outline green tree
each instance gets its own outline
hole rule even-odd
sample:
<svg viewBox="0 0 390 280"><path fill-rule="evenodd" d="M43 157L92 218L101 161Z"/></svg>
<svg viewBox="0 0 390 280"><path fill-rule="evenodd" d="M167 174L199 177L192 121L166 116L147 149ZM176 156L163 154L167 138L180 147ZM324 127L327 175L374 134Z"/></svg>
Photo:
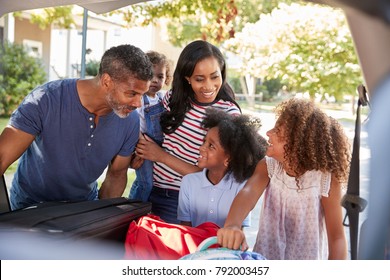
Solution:
<svg viewBox="0 0 390 280"><path fill-rule="evenodd" d="M109 16L115 14L121 15L129 28L135 26L147 26L151 24L160 24L162 19L166 19L167 28L170 42L175 46L182 46L191 41L197 39L202 39L210 41L217 44L229 38L234 37L234 32L241 30L245 22L257 20L262 8L263 2L267 3L264 8L268 10L271 5L268 0L210 0L206 1L198 0L173 0L169 1L161 1L143 2L125 7L104 15ZM33 23L38 24L40 28L44 29L52 24L68 29L75 25L72 12L74 5L55 7L41 9L41 13L32 13L30 21ZM272 4L283 0L272 0ZM20 12L15 13L15 15L20 17Z"/></svg>
<svg viewBox="0 0 390 280"><path fill-rule="evenodd" d="M281 4L278 9L273 10L270 14L262 15L259 21L254 24L247 24L243 31L225 44L225 48L232 50L240 57L243 63L242 73L253 77L266 78L280 78L284 84L288 84L289 89L293 91L307 93L312 97L319 93L322 97L333 96L338 100L342 100L343 94L355 92L356 86L362 82L362 78L352 39L350 35L349 30L342 12L331 8L308 4L304 5L295 4L289 5Z"/></svg>
<svg viewBox="0 0 390 280"><path fill-rule="evenodd" d="M13 43L5 42L0 49L0 115L4 116L8 116L31 90L40 84L46 81L46 73L42 65L42 62L36 58L29 56L28 51L24 46Z"/></svg>
<svg viewBox="0 0 390 280"><path fill-rule="evenodd" d="M269 12L280 3L289 3L293 0L211 0L207 1L201 0L173 0L169 1L161 1L132 5L126 8L115 11L115 13L122 14L125 21L129 23L129 26L136 25L141 25L146 26L150 24L159 24L161 18L167 19L167 28L170 42L175 46L182 46L195 39L204 39L218 45L230 38L234 38L236 32L239 32L247 22L256 22L260 14Z"/></svg>
<svg viewBox="0 0 390 280"><path fill-rule="evenodd" d="M30 22L38 25L42 29L46 28L52 24L56 24L58 26L69 30L73 26L75 26L75 22L73 18L72 9L73 11L73 5L69 6L65 6L53 7L41 9L42 13L32 13L31 15ZM17 17L21 17L21 12L16 12L13 14Z"/></svg>
<svg viewBox="0 0 390 280"><path fill-rule="evenodd" d="M218 45L230 38L234 38L235 32L240 32L247 22L256 22L260 14L269 13L280 3L291 3L295 0L210 0L206 1L202 0L171 0L169 1L161 1L143 2L119 9L105 15L108 16L115 14L120 14L126 23L127 21L127 27L155 25L161 24L161 18L166 20L162 22L167 28L169 39L172 45L180 47L196 39L204 39ZM43 13L32 13L31 22L38 24L43 29L52 24L65 28L70 28L75 24L72 13L73 6L62 6L42 9ZM21 13L14 13L18 15Z"/></svg>

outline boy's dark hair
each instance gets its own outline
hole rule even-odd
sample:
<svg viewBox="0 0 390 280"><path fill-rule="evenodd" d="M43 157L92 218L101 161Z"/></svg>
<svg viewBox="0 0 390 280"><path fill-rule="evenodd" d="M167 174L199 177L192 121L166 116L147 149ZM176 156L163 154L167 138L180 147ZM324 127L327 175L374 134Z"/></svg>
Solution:
<svg viewBox="0 0 390 280"><path fill-rule="evenodd" d="M184 119L185 113L191 109L191 103L195 98L195 94L191 86L188 82L185 77L190 77L194 71L195 67L198 62L210 57L214 57L218 62L221 71L222 79L222 85L220 90L217 95L216 100L220 99L234 103L239 108L240 108L235 99L235 95L233 90L226 80L226 64L224 56L218 48L209 42L201 40L197 40L188 44L183 50L179 56L173 77L172 86L172 92L171 99L169 103L170 110L163 113L161 117L161 126L163 131L168 134L172 133L180 126Z"/></svg>
<svg viewBox="0 0 390 280"><path fill-rule="evenodd" d="M220 109L210 107L206 109L206 116L202 122L202 126L207 129L218 127L220 142L225 151L229 156L229 163L227 171L232 173L235 178L238 182L242 182L250 177L253 173L257 164L265 155L268 144L264 137L261 136L258 132L261 126L261 122L260 119L249 115L232 115Z"/></svg>
<svg viewBox="0 0 390 280"><path fill-rule="evenodd" d="M140 80L147 81L152 80L153 76L153 71L152 64L149 59L147 55L140 49L130 44L121 45L112 47L105 52L102 57L99 68L99 75L106 73L114 80L118 81L122 81L127 78L131 75Z"/></svg>

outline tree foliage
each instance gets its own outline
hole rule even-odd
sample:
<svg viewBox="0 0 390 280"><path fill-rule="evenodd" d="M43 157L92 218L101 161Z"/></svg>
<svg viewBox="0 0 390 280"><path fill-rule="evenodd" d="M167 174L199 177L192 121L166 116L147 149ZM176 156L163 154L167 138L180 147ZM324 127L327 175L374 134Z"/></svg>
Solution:
<svg viewBox="0 0 390 280"><path fill-rule="evenodd" d="M30 91L38 85L42 83L46 80L46 73L40 60L29 55L27 50L24 46L13 43L4 42L2 47L0 47L0 115L9 115Z"/></svg>
<svg viewBox="0 0 390 280"><path fill-rule="evenodd" d="M32 13L30 20L32 23L36 24L43 30L52 24L54 24L62 28L69 29L73 26L75 26L75 23L72 12L73 8L73 4L69 6L63 6L40 9L38 13ZM21 17L21 12L17 12L13 14L17 17Z"/></svg>
<svg viewBox="0 0 390 280"><path fill-rule="evenodd" d="M130 6L115 12L123 15L124 20L130 25L141 25L146 26L150 24L158 24L161 18L169 19L167 27L170 42L176 46L182 46L195 39L204 39L218 45L222 43L223 41L234 37L235 33L241 31L246 22L254 22L258 20L260 14L264 12L269 12L280 2L291 2L291 0L211 0L207 1L197 0L173 0L169 1L148 2Z"/></svg>
<svg viewBox="0 0 390 280"><path fill-rule="evenodd" d="M262 15L259 21L253 24L247 24L241 33L237 34L235 38L227 41L224 47L235 52L241 59L243 63L242 73L261 78L281 78L284 83L288 85L290 90L309 93L312 98L317 94L333 96L340 101L345 93L353 93L362 79L360 69L349 30L342 12L331 8L308 4L304 5L294 4L289 5L281 4L278 9L274 9L270 14Z"/></svg>
<svg viewBox="0 0 390 280"><path fill-rule="evenodd" d="M165 24L168 32L169 40L174 46L182 46L196 39L204 39L235 53L241 58L243 66L241 70L242 77L257 77L266 80L277 79L288 85L290 90L295 91L307 92L312 96L319 93L324 96L329 95L333 96L340 100L344 93L354 92L357 84L362 80L360 70L349 31L343 15L340 11L325 7L309 4L305 1L281 0L172 0L168 1L154 1L136 4L110 13L121 14L129 27L136 26L146 26L152 24ZM73 21L71 12L72 6L43 9L45 14L37 16L31 18L43 27L52 22L64 27L70 27Z"/></svg>
<svg viewBox="0 0 390 280"><path fill-rule="evenodd" d="M247 22L256 22L261 14L271 12L280 3L291 3L295 0L186 0L159 0L161 1L143 2L134 4L107 14L104 16L109 16L115 14L119 14L127 24L127 27L142 26L147 26L151 24L161 24L161 19L165 19L164 24L166 23L170 43L176 46L182 46L196 39L204 39L218 45L229 38L233 38L236 32L240 32ZM31 22L38 24L43 30L51 24L55 24L60 27L67 29L71 28L75 24L72 13L73 5L41 9L39 13L32 13L31 18ZM15 13L16 16L20 16L20 13Z"/></svg>

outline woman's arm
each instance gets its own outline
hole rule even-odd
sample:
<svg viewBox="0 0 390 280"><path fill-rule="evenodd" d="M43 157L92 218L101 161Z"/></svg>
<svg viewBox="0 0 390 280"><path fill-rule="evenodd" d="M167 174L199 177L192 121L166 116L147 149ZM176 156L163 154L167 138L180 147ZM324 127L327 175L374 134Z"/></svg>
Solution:
<svg viewBox="0 0 390 280"><path fill-rule="evenodd" d="M141 137L137 145L136 150L137 155L141 158L153 161L162 163L166 165L183 176L192 173L197 172L202 170L195 165L186 162L172 155L167 152L157 144L149 137L145 134L144 137Z"/></svg>
<svg viewBox="0 0 390 280"><path fill-rule="evenodd" d="M330 192L328 197L322 197L321 201L324 211L326 227L328 239L329 259L347 259L347 243L343 223L342 224L343 217L342 212L341 199L342 195L341 186L337 179L332 175Z"/></svg>
<svg viewBox="0 0 390 280"><path fill-rule="evenodd" d="M242 223L248 214L255 206L258 200L269 183L269 180L266 163L265 159L262 159L257 165L256 169L243 188L237 195L233 201L228 215L223 228L217 232L218 242L221 246L233 249L239 249L246 250L248 246L245 239L245 236L241 228Z"/></svg>

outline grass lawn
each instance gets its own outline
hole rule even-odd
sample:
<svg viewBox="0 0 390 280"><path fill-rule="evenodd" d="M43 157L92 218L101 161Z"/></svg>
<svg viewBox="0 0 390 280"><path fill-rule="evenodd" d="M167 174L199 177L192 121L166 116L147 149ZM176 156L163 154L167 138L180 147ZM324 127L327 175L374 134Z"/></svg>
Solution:
<svg viewBox="0 0 390 280"><path fill-rule="evenodd" d="M7 117L1 117L0 120L0 126L2 132L3 129L8 123L9 118Z"/></svg>
<svg viewBox="0 0 390 280"><path fill-rule="evenodd" d="M5 128L8 123L9 119L9 117L0 117L0 131L2 132L4 128ZM6 171L5 174L13 174L16 170L17 162L13 163Z"/></svg>

